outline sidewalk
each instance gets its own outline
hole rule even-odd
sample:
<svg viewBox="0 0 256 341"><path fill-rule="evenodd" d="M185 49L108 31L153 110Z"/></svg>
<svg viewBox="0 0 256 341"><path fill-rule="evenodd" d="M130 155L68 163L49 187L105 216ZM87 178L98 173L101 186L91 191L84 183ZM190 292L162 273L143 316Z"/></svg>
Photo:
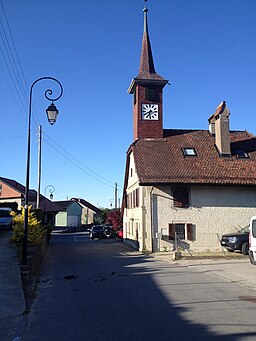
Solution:
<svg viewBox="0 0 256 341"><path fill-rule="evenodd" d="M193 257L184 257L179 260L173 261L172 254L158 254L150 255L156 259L167 262L174 263L181 266L186 267L199 272L206 272L213 276L219 277L229 282L232 282L240 284L251 289L256 290L256 266L250 263L249 256L245 256L241 254L233 254L224 256L220 254L215 256Z"/></svg>
<svg viewBox="0 0 256 341"><path fill-rule="evenodd" d="M23 316L21 315L26 311L26 307L22 285L21 281L19 261L14 247L10 244L9 239L12 231L6 231L0 230L0 341L8 341L13 340L16 336L16 332L17 326L19 326ZM19 341L19 338L15 339Z"/></svg>

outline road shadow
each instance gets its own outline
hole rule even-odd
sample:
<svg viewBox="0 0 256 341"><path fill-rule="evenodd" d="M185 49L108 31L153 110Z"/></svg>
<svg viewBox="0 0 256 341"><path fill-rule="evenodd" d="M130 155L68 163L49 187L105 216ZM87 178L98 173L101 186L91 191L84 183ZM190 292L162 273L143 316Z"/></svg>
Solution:
<svg viewBox="0 0 256 341"><path fill-rule="evenodd" d="M210 277L203 273L198 273L185 267L157 260L132 250L128 246L117 240L91 240L83 235L80 236L53 236L47 251L41 274L38 281L38 295L30 322L28 323L29 329L23 341L30 340L40 326L40 340L55 340L50 336L62 335L62 340L116 341L159 340L163 341L175 340L237 340L256 337L256 327L251 325L252 332L242 331L244 326L239 330L239 325L236 321L238 314L232 315L231 305L234 309L237 303L231 299L217 301L209 292L215 284L217 290L225 290L225 283ZM230 314L229 325L220 319L222 308ZM68 309L68 315L61 316L60 312ZM59 315L59 318L53 322L50 317ZM194 290L199 290L201 294L194 296ZM205 322L212 316L210 325ZM46 321L42 321L41 313ZM64 327L68 324L72 329ZM229 332L234 327L235 332ZM64 335L61 328L65 329Z"/></svg>

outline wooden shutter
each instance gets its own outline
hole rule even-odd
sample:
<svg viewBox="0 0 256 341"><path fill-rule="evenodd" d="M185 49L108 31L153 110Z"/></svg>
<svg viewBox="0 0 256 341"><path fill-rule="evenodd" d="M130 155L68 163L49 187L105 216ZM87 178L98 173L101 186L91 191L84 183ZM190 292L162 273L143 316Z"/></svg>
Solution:
<svg viewBox="0 0 256 341"><path fill-rule="evenodd" d="M187 240L193 241L194 240L193 229L193 224L189 223L188 222L186 226L187 230Z"/></svg>
<svg viewBox="0 0 256 341"><path fill-rule="evenodd" d="M140 204L139 199L139 188L137 188L136 191L136 207L139 207Z"/></svg>
<svg viewBox="0 0 256 341"><path fill-rule="evenodd" d="M169 240L175 240L175 224L169 224Z"/></svg>

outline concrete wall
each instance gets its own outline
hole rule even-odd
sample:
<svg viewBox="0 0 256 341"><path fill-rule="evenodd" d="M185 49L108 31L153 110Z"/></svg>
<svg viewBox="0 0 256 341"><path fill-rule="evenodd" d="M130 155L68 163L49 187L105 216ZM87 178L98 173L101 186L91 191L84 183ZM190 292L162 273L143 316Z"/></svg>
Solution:
<svg viewBox="0 0 256 341"><path fill-rule="evenodd" d="M252 188L220 187L191 187L190 196L191 205L187 208L177 208L173 206L171 187L162 187L154 188L152 194L152 201L153 211L152 218L153 224L152 228L155 247L161 250L165 247L172 249L172 242L163 236L168 236L168 228L170 223L189 223L193 224L194 234L194 241L184 241L188 248L196 250L221 250L218 237L225 233L232 232L248 225L252 215L256 214L256 190ZM150 221L147 213L146 228L150 232ZM146 188L146 197L149 197L150 187ZM158 238L155 237L158 233Z"/></svg>
<svg viewBox="0 0 256 341"><path fill-rule="evenodd" d="M82 210L81 223L82 224L92 224L94 222L94 218L95 212L88 208L89 207L83 206Z"/></svg>
<svg viewBox="0 0 256 341"><path fill-rule="evenodd" d="M82 208L75 200L73 203L68 206L67 211L68 215L73 215L80 216L81 218L82 212Z"/></svg>

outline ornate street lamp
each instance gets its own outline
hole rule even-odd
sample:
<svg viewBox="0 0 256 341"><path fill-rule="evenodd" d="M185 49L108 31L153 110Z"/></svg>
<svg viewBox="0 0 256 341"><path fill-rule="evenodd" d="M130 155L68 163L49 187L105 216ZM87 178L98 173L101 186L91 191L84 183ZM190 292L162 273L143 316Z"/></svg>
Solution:
<svg viewBox="0 0 256 341"><path fill-rule="evenodd" d="M53 185L49 185L45 187L44 197L45 196L46 198L46 191L48 187L49 189L48 190L50 194L50 196L49 196L52 201L53 197L53 194L55 190L55 187Z"/></svg>
<svg viewBox="0 0 256 341"><path fill-rule="evenodd" d="M27 266L27 260L28 226L28 217L29 195L29 188L30 166L30 142L31 124L32 102L32 94L34 85L38 82L42 80L51 80L58 83L60 87L60 95L55 98L50 98L53 92L50 88L45 91L45 98L52 102L46 111L48 120L51 125L55 123L58 113L58 111L53 102L56 101L62 96L63 92L63 88L60 82L56 79L52 77L42 77L33 82L30 89L29 102L28 125L27 153L27 157L26 180L25 196L24 211L24 232L22 250L22 264Z"/></svg>

